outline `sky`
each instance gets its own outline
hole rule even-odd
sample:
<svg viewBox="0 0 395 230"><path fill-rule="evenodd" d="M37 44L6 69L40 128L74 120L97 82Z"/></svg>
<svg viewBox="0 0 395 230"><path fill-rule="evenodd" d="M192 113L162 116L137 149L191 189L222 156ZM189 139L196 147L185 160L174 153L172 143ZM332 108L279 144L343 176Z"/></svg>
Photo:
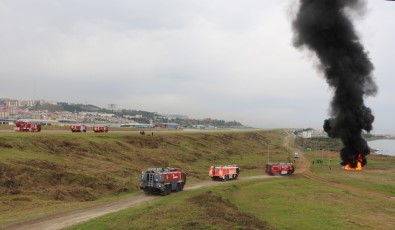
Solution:
<svg viewBox="0 0 395 230"><path fill-rule="evenodd" d="M235 120L247 125L259 128L313 128L322 129L323 121L328 118L332 89L328 87L322 75L316 68L317 61L312 54L305 50L296 49L293 45L292 19L297 5L297 0L157 0L153 1L127 0L0 0L0 98L33 99L91 104L106 108L111 104L116 104L118 108L150 111L162 114L181 114L197 119L209 118L230 121ZM375 97L365 98L365 104L372 109L375 118L373 134L395 134L394 78L395 66L395 22L393 18L395 2L380 0L368 0L365 15L358 15L354 20L356 29L375 67L373 74L379 89Z"/></svg>

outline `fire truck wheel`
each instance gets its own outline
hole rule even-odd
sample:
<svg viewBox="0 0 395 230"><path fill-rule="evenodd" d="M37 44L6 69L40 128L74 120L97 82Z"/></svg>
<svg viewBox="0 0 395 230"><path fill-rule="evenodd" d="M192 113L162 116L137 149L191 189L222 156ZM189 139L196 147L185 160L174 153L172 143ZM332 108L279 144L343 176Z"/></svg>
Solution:
<svg viewBox="0 0 395 230"><path fill-rule="evenodd" d="M171 193L171 189L170 186L167 186L166 189L166 195L169 195Z"/></svg>
<svg viewBox="0 0 395 230"><path fill-rule="evenodd" d="M178 186L178 190L181 191L183 191L184 186L182 185L184 184L179 184Z"/></svg>
<svg viewBox="0 0 395 230"><path fill-rule="evenodd" d="M238 177L236 173L233 177L234 177L234 180L237 180Z"/></svg>
<svg viewBox="0 0 395 230"><path fill-rule="evenodd" d="M226 175L224 179L226 181L230 180L229 179L229 175Z"/></svg>

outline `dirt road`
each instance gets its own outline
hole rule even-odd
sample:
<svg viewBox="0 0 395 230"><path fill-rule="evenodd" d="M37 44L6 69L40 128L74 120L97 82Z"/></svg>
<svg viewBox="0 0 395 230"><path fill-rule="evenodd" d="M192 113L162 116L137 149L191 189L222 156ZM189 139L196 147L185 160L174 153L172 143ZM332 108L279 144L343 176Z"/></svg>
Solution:
<svg viewBox="0 0 395 230"><path fill-rule="evenodd" d="M25 222L18 224L6 227L7 230L53 230L62 229L86 221L111 213L119 211L128 208L136 206L140 204L160 198L160 196L148 196L143 194L134 197L93 207L88 208L81 210L60 214L39 219ZM207 187L218 186L224 183L213 181L202 182L202 183L194 184L191 186L185 187L185 191L198 189ZM261 176L241 177L240 176L239 181L256 179L279 178L283 177L270 177L266 175L259 175ZM226 183L237 183L237 181L229 181Z"/></svg>

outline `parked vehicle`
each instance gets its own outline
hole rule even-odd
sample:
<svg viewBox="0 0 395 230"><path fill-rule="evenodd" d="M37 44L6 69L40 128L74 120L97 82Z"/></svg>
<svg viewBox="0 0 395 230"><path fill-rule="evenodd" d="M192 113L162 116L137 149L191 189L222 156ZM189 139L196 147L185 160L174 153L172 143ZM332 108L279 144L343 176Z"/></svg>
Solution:
<svg viewBox="0 0 395 230"><path fill-rule="evenodd" d="M172 191L177 192L183 190L186 183L187 174L180 168L149 168L141 173L140 189L144 190L145 194L159 194L164 196L169 195Z"/></svg>
<svg viewBox="0 0 395 230"><path fill-rule="evenodd" d="M72 125L70 126L70 130L73 132L86 132L87 130L87 126L82 124L75 124L77 125Z"/></svg>
<svg viewBox="0 0 395 230"><path fill-rule="evenodd" d="M294 158L299 158L300 157L299 153L294 153Z"/></svg>
<svg viewBox="0 0 395 230"><path fill-rule="evenodd" d="M41 132L41 123L39 122L24 120L18 120L15 122L16 126L15 128L14 126L14 131L19 132Z"/></svg>
<svg viewBox="0 0 395 230"><path fill-rule="evenodd" d="M267 163L265 167L265 173L267 173L269 175L292 175L295 170L295 168L293 164L291 163Z"/></svg>
<svg viewBox="0 0 395 230"><path fill-rule="evenodd" d="M226 181L232 179L236 180L238 177L240 172L240 168L238 166L234 165L220 165L218 166L211 166L209 170L209 175L212 179L213 180L224 180Z"/></svg>
<svg viewBox="0 0 395 230"><path fill-rule="evenodd" d="M94 132L108 132L108 126L94 126L93 129Z"/></svg>

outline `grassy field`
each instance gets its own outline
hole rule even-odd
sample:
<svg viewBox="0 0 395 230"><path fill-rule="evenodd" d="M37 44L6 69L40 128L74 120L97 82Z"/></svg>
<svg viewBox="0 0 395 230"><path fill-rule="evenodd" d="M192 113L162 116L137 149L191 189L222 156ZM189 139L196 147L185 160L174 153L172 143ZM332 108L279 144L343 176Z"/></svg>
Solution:
<svg viewBox="0 0 395 230"><path fill-rule="evenodd" d="M392 157L384 155L378 155L372 154L367 156L368 162L362 171L346 171L339 165L340 161L338 153L334 152L320 151L312 151L304 153L309 159L311 163L311 169L314 174L337 183L350 185L361 188L385 194L395 197L395 157ZM322 164L316 162L321 159Z"/></svg>
<svg viewBox="0 0 395 230"><path fill-rule="evenodd" d="M386 156L374 155L368 156L368 162L363 171L346 171L339 166L339 157L337 152L308 151L303 154L309 159L312 172L327 181L307 179L299 174L267 180L241 181L228 183L224 183L220 186L171 195L138 207L129 209L109 215L69 228L73 230L96 229L149 229L156 225L160 229L313 229L394 229L395 223L395 198L384 199L380 197L372 196L361 191L373 191L389 197L395 197L395 182L394 178L395 158ZM323 164L317 164L317 160L322 160ZM296 161L297 168L300 162ZM348 189L349 186L356 189Z"/></svg>
<svg viewBox="0 0 395 230"><path fill-rule="evenodd" d="M241 168L244 175L257 175L262 174L264 164L267 158L268 142L271 159L285 161L289 160L292 152L289 147L284 146L286 134L282 130L260 131L238 132L190 133L183 132L171 133L157 133L153 136L143 136L132 133L10 133L0 134L0 225L8 224L47 215L54 212L60 212L96 204L109 199L115 199L119 196L127 196L139 191L138 187L140 171L149 167L181 167L189 173L188 184L195 183L208 179L208 170L211 164L238 164Z"/></svg>
<svg viewBox="0 0 395 230"><path fill-rule="evenodd" d="M73 230L103 229L152 229L153 225L157 229L392 229L395 224L395 211L394 204L379 199L375 199L333 187L314 181L294 176L279 179L263 180L223 184L223 186L173 194L135 208L128 209L112 214L69 228Z"/></svg>
<svg viewBox="0 0 395 230"><path fill-rule="evenodd" d="M169 133L157 133L153 136L142 136L137 134L119 133L96 134L92 133L20 133L0 134L0 226L45 216L52 213L60 213L134 196L142 193L138 188L140 170L150 167L178 166L184 168L189 174L187 185L208 180L208 167L213 164L238 164L241 168L241 178L215 187L185 191L158 199L72 227L71 229L153 229L199 229L392 229L395 224L395 199L387 200L361 192L337 186L342 184L354 187L363 191L370 191L395 197L395 157L389 157L372 155L368 156L368 163L362 172L348 172L339 167L338 153L322 151L302 151L286 146L291 142L287 133L281 130L253 130L240 132L189 133L185 132ZM270 161L292 162L293 151L299 151L307 157L312 172L326 181L307 179L300 174L284 177L244 181L242 177L263 174L263 166L267 160L269 149ZM296 161L297 172L301 162ZM317 163L318 159L323 161L322 165Z"/></svg>

